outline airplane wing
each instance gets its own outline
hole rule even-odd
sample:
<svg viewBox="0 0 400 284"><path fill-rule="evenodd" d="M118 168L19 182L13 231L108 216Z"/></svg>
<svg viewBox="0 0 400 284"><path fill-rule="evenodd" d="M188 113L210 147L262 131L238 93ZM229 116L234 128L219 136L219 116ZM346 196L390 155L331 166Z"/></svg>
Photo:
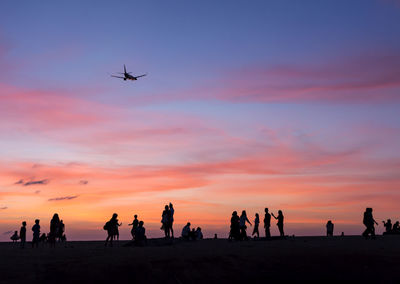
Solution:
<svg viewBox="0 0 400 284"><path fill-rule="evenodd" d="M112 77L124 79L125 77L116 76L114 75L109 75Z"/></svg>
<svg viewBox="0 0 400 284"><path fill-rule="evenodd" d="M142 74L144 75L135 76L135 78L138 78L146 76L148 74Z"/></svg>

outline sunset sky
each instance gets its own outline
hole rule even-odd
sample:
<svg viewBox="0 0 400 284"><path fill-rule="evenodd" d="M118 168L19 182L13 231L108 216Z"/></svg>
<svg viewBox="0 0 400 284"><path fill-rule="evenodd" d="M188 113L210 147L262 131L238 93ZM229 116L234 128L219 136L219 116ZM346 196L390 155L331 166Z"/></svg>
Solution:
<svg viewBox="0 0 400 284"><path fill-rule="evenodd" d="M227 236L231 212L246 209L252 222L257 211L262 217L265 206L275 213L281 208L285 217L285 233L300 235L323 235L329 218L335 225L335 233L359 234L363 231L362 214L366 207L373 207L379 233L383 231L382 220L390 218L396 222L400 217L400 0L231 1L10 1L0 1L0 241L9 240L10 231L19 230L21 221L28 221L28 241L35 218L41 219L43 233L49 231L49 221L56 211L66 224L66 233L69 240L105 239L104 224L115 211L124 225L119 229L123 238L128 238L133 215L144 221L148 236L161 237L160 223L163 206L171 201L175 206L175 228L178 234L186 221L203 228L206 238L214 235ZM147 72L148 76L133 82L110 77L114 73L123 71L123 63L136 76ZM272 224L272 234L277 235L277 227Z"/></svg>

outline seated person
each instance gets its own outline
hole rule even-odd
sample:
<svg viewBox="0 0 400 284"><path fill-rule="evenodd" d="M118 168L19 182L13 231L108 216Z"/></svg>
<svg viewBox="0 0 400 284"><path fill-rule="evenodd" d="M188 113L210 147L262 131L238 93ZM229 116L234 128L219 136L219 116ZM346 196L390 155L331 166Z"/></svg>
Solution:
<svg viewBox="0 0 400 284"><path fill-rule="evenodd" d="M190 229L190 225L191 225L189 221L183 228L182 231L182 238L185 239L189 239L191 230Z"/></svg>
<svg viewBox="0 0 400 284"><path fill-rule="evenodd" d="M144 222L142 221L140 221L137 228L136 228L134 236L134 240L135 244L139 245L143 245L147 240L147 238L145 234Z"/></svg>
<svg viewBox="0 0 400 284"><path fill-rule="evenodd" d="M194 240L196 240L196 232L194 227L189 233L189 239Z"/></svg>
<svg viewBox="0 0 400 284"><path fill-rule="evenodd" d="M196 230L196 240L200 240L203 239L203 235L200 227L199 226Z"/></svg>

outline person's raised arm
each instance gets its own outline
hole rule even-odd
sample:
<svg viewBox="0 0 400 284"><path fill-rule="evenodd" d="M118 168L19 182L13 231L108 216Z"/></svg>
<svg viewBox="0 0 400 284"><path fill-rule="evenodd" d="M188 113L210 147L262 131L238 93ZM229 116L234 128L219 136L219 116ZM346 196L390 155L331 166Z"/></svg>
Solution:
<svg viewBox="0 0 400 284"><path fill-rule="evenodd" d="M275 218L275 219L279 219L272 213L271 212L271 216Z"/></svg>

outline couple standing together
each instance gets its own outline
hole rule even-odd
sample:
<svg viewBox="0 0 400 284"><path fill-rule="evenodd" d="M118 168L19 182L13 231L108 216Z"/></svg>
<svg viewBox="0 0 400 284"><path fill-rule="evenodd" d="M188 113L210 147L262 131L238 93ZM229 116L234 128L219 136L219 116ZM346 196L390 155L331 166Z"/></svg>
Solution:
<svg viewBox="0 0 400 284"><path fill-rule="evenodd" d="M271 215L268 208L265 208L265 210L264 225L266 238L270 238L271 236L270 232L271 220ZM281 210L278 211L278 216L275 216L272 212L272 217L273 217L277 220L278 220L277 224L280 234L281 237L284 237L284 233L283 226L284 218L283 214Z"/></svg>
<svg viewBox="0 0 400 284"><path fill-rule="evenodd" d="M163 212L162 211L162 215L161 224L162 222L161 230L163 230L165 234L165 238L169 238L170 237L174 238L173 224L174 220L174 211L173 204L171 203L168 204L170 205L165 205L165 208Z"/></svg>

